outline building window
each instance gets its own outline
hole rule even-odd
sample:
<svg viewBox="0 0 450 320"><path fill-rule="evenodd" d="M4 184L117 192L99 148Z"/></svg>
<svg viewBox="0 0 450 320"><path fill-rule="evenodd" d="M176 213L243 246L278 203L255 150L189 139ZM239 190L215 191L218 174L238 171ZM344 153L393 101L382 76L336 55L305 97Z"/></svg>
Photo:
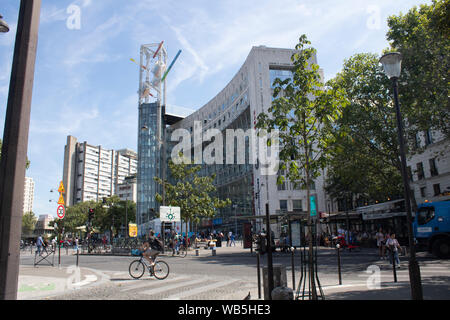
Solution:
<svg viewBox="0 0 450 320"><path fill-rule="evenodd" d="M293 211L302 211L302 200L294 200L292 201L293 205Z"/></svg>
<svg viewBox="0 0 450 320"><path fill-rule="evenodd" d="M431 130L429 129L425 131L425 144L428 145L433 143L433 139Z"/></svg>
<svg viewBox="0 0 450 320"><path fill-rule="evenodd" d="M418 180L421 180L425 178L423 166L423 163L421 162L416 164L417 170Z"/></svg>
<svg viewBox="0 0 450 320"><path fill-rule="evenodd" d="M280 203L280 211L287 211L287 200L281 200L279 201Z"/></svg>
<svg viewBox="0 0 450 320"><path fill-rule="evenodd" d="M426 187L421 187L420 190L421 197L424 198L426 197Z"/></svg>
<svg viewBox="0 0 450 320"><path fill-rule="evenodd" d="M420 146L420 138L418 133L416 133L414 137L414 145L415 149L418 149Z"/></svg>
<svg viewBox="0 0 450 320"><path fill-rule="evenodd" d="M433 158L434 159L429 159L430 171L431 176L434 177L432 176L437 176L439 174L437 168L435 159Z"/></svg>
<svg viewBox="0 0 450 320"><path fill-rule="evenodd" d="M433 187L434 192L434 196L437 196L441 194L440 184L434 184Z"/></svg>

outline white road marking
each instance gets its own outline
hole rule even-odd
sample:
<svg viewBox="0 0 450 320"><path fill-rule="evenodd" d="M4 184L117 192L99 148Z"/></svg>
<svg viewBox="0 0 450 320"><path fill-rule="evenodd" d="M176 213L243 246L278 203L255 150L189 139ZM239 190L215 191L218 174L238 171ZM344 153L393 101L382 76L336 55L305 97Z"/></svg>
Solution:
<svg viewBox="0 0 450 320"><path fill-rule="evenodd" d="M163 300L177 300L182 299L188 297L192 295L203 293L208 291L212 289L218 288L222 286L228 285L241 280L235 279L231 279L233 280L228 280L209 284L205 286L197 287L191 290L172 295L165 299Z"/></svg>
<svg viewBox="0 0 450 320"><path fill-rule="evenodd" d="M179 283L169 286L167 286L163 285L163 287L157 288L150 290L144 291L141 293L148 295L152 295L156 294L175 289L191 285L198 284L204 282L208 280L207 278L200 278L202 279L197 279L185 282Z"/></svg>

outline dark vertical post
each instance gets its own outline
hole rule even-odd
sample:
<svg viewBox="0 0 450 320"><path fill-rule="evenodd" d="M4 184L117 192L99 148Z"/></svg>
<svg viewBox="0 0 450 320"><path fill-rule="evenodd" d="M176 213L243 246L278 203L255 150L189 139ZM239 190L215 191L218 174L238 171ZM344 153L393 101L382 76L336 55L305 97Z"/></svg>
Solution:
<svg viewBox="0 0 450 320"><path fill-rule="evenodd" d="M59 230L58 241L58 267L61 267L61 253L60 255L61 243L62 238L61 231L61 225L60 227L58 223Z"/></svg>
<svg viewBox="0 0 450 320"><path fill-rule="evenodd" d="M41 0L28 0L21 1L18 19L8 99L5 122L0 170L0 300L12 300L17 299L17 291L20 253L19 247L23 209L23 200L26 160L31 107L32 92L39 23Z"/></svg>
<svg viewBox="0 0 450 320"><path fill-rule="evenodd" d="M398 135L400 152L402 177L404 188L405 206L407 215L408 240L410 249L409 262L409 272L412 300L423 300L423 294L421 280L420 269L417 261L414 241L413 237L412 218L410 196L410 190L407 172L406 163L405 149L403 137L403 127L398 98L398 91L397 78L393 78L394 99L395 105L398 129Z"/></svg>
<svg viewBox="0 0 450 320"><path fill-rule="evenodd" d="M269 296L269 300L273 300L271 295L273 288L274 290L273 271L272 248L271 243L271 233L270 222L269 205L270 204L266 203L266 227L267 233L266 237L267 241L267 253L268 275L268 282Z"/></svg>
<svg viewBox="0 0 450 320"><path fill-rule="evenodd" d="M391 257L393 266L393 270L394 282L397 282L396 265L394 249L394 247L392 247L391 250Z"/></svg>
<svg viewBox="0 0 450 320"><path fill-rule="evenodd" d="M292 248L292 232L291 219L289 218L288 225L289 231L289 244L291 253L291 263L292 275L293 291L295 291L295 274L294 255L294 250L291 250Z"/></svg>
<svg viewBox="0 0 450 320"><path fill-rule="evenodd" d="M340 245L338 244L336 245L337 251L338 267L338 273L339 281L339 285L342 285L341 267L340 250Z"/></svg>
<svg viewBox="0 0 450 320"><path fill-rule="evenodd" d="M257 251L257 274L258 292L258 298L261 299L261 290L260 267L260 253L261 252Z"/></svg>

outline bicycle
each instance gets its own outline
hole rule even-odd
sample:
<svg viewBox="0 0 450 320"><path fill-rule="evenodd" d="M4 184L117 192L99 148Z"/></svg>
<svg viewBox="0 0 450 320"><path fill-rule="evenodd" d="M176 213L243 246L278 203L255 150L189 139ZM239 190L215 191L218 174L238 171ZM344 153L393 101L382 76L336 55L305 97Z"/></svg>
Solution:
<svg viewBox="0 0 450 320"><path fill-rule="evenodd" d="M187 256L187 249L185 245L180 245L178 249L178 251L175 249L170 249L174 251L173 252L172 256L176 256L175 255L179 257L183 258Z"/></svg>
<svg viewBox="0 0 450 320"><path fill-rule="evenodd" d="M144 274L147 269L151 275L160 280L163 280L168 277L170 271L169 266L166 262L162 260L158 260L156 256L154 259L154 265L150 266L147 260L143 256L141 252L140 259L133 260L130 264L129 269L129 273L132 278L136 279L140 279Z"/></svg>

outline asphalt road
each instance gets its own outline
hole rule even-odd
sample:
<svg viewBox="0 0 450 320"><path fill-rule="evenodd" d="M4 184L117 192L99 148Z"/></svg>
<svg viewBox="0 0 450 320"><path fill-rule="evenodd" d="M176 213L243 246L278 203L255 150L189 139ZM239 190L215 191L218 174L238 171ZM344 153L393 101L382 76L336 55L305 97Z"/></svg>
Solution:
<svg viewBox="0 0 450 320"><path fill-rule="evenodd" d="M165 280L156 280L145 275L141 280L132 280L128 273L129 264L136 257L122 256L79 255L79 266L101 272L106 280L95 286L58 296L58 299L185 299L242 299L250 292L253 300L258 298L256 254L238 247L217 248L217 253L214 257L209 250L200 249L200 255L196 256L194 251L189 252L188 256L184 258L163 254L160 258L170 265L170 276ZM319 279L326 297L332 299L380 299L375 294L379 290L371 290L370 285L376 275L383 288L403 288L397 294L397 299L409 299L409 282L406 257L400 257L402 263L397 273L397 283L393 283L394 279L392 268L387 261L379 259L375 249L363 249L359 252L341 252L341 266L342 284L339 285L336 249L319 248L317 260ZM450 260L437 260L424 253L419 253L422 278L429 289L423 290L430 299L436 296L442 299L450 299ZM285 266L288 287L293 288L291 253L273 253L273 264ZM295 280L295 288L298 287L301 274L300 269L300 254L298 250L294 256ZM76 255L67 255L62 250L61 267L68 267L76 263ZM24 253L21 257L21 266L33 266L34 256ZM267 255L262 255L260 261L263 268L267 263ZM55 256L55 263L58 264L58 256Z"/></svg>

